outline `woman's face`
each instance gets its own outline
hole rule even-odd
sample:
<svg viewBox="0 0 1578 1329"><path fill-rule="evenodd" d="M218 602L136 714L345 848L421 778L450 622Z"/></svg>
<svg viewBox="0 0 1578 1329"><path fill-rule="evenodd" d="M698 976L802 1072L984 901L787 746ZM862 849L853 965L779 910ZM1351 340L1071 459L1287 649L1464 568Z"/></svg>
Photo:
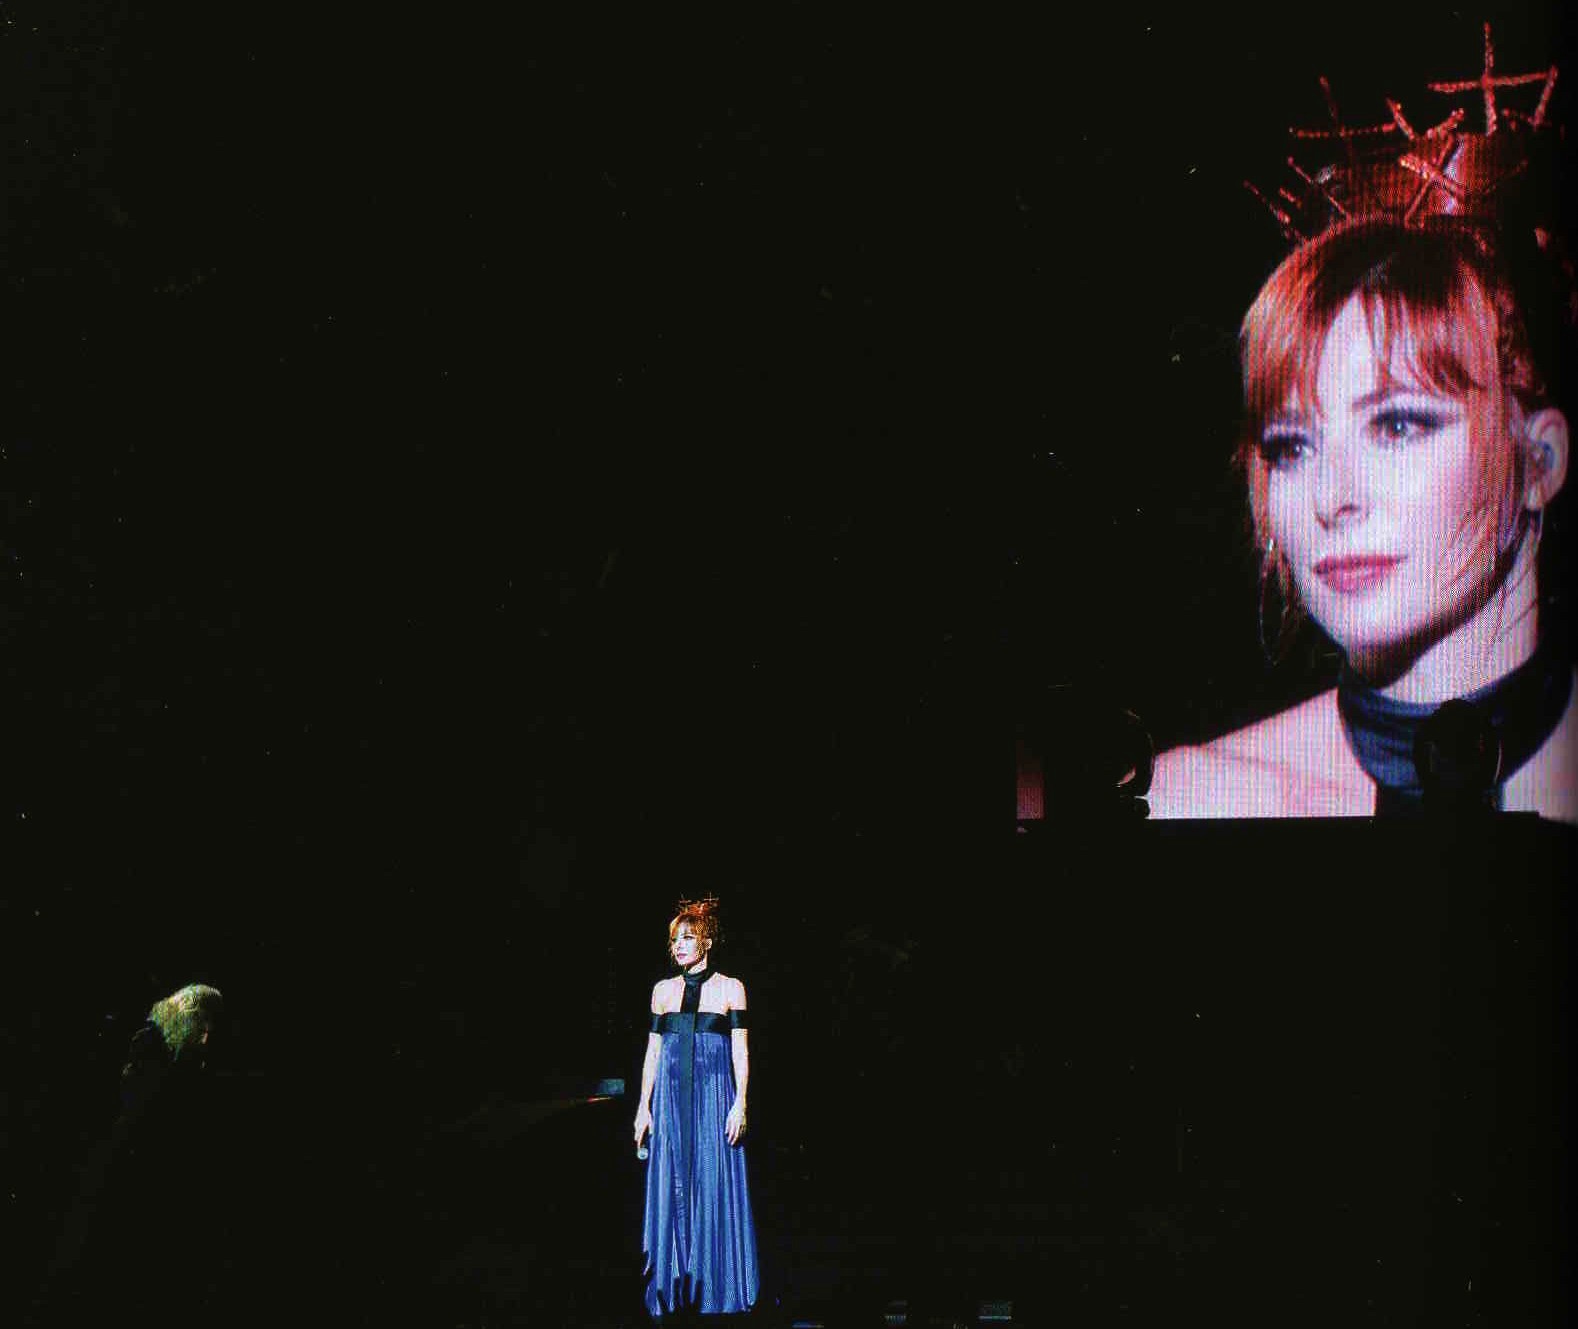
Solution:
<svg viewBox="0 0 1578 1329"><path fill-rule="evenodd" d="M1480 499L1480 469L1471 438L1472 403L1440 394L1412 376L1407 367L1413 358L1405 335L1394 336L1390 374L1384 374L1362 304L1354 297L1334 320L1321 350L1317 380L1318 408L1298 403L1266 423L1260 445L1268 466L1268 516L1271 533L1290 566L1295 587L1309 613L1355 664L1433 641L1466 620L1484 603L1492 578Z"/></svg>
<svg viewBox="0 0 1578 1329"><path fill-rule="evenodd" d="M710 942L700 938L693 926L682 922L676 931L671 942L671 952L675 961L681 968L688 969L698 962L710 947Z"/></svg>

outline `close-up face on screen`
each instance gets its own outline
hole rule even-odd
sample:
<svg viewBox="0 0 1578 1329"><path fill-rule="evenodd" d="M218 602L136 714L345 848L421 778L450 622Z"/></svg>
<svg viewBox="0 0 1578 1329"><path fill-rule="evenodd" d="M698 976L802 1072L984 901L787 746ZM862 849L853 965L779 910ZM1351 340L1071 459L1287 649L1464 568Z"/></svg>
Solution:
<svg viewBox="0 0 1578 1329"><path fill-rule="evenodd" d="M1287 400L1264 425L1256 447L1265 473L1267 546L1282 550L1298 602L1349 660L1368 660L1455 629L1489 598L1490 559L1469 566L1473 548L1496 549L1479 529L1486 518L1477 487L1481 468L1471 435L1471 416L1483 391L1467 396L1436 389L1410 365L1419 357L1408 338L1395 345L1401 364L1382 358L1395 349L1373 338L1364 306L1356 295L1341 311L1321 341L1313 403L1306 408Z"/></svg>
<svg viewBox="0 0 1578 1329"><path fill-rule="evenodd" d="M1211 368L1197 336L1170 357L1199 383L1214 375L1221 398L1177 424L1176 449L1129 472L1133 540L1150 543L1151 585L1179 592L1169 603L1107 605L1117 629L1104 674L1072 659L1047 687L1044 657L1024 668L1017 757L1021 830L1054 817L1059 796L1110 794L1068 751L1092 746L1075 712L1127 713L1145 730L1108 764L1150 770L1141 815L1194 819L1377 816L1465 808L1523 812L1569 824L1578 819L1566 601L1565 503L1570 428L1562 403L1573 338L1572 264L1554 219L1565 199L1559 136L1549 131L1559 69L1500 74L1492 25L1485 24L1479 79L1423 79L1414 99L1378 98L1378 120L1345 113L1324 76L1307 106L1315 120L1287 130L1290 150L1244 191L1280 236L1233 327L1220 331ZM1174 649L1160 681L1121 655L1161 643ZM1051 655L1060 649L1054 633L1025 632L1025 644ZM1217 627L1229 593L1242 597L1237 623ZM1172 498L1145 483L1146 469L1161 473ZM1152 438L1161 409L1143 413ZM1238 400L1227 402L1231 358Z"/></svg>
<svg viewBox="0 0 1578 1329"><path fill-rule="evenodd" d="M26 0L0 12L0 328L1 920L19 956L5 1021L4 1165L16 1234L0 1324L560 1326L745 1323L780 1329L1175 1324L1530 1326L1571 1321L1573 856L1578 827L1572 372L1578 341L1578 11L1555 3L1136 6L889 14L808 7L373 10Z"/></svg>

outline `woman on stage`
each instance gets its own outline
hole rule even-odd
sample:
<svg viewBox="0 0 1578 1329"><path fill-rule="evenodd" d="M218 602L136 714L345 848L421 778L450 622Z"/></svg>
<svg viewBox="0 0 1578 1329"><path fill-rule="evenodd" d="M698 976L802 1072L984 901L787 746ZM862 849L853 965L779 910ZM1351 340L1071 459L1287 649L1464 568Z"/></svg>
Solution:
<svg viewBox="0 0 1578 1329"><path fill-rule="evenodd" d="M643 1242L646 1311L656 1320L685 1311L706 1315L749 1311L758 1296L758 1271L743 1144L749 1071L744 984L710 968L709 955L717 935L717 900L710 899L681 903L668 929L670 955L682 973L653 986L652 1017L634 1129L638 1150L648 1139Z"/></svg>
<svg viewBox="0 0 1578 1329"><path fill-rule="evenodd" d="M1530 162L1551 135L1541 122L1556 71L1513 81L1547 83L1534 115L1488 110L1486 133L1464 132L1461 113L1420 134L1392 102L1395 125L1326 133L1338 162L1310 177L1278 217L1299 242L1261 289L1241 325L1245 410L1239 454L1261 566L1263 638L1280 638L1301 612L1309 615L1343 653L1338 687L1203 746L1175 749L1159 758L1149 798L1153 815L1164 817L1346 816L1411 812L1426 805L1418 758L1425 722L1477 726L1484 772L1474 797L1480 805L1578 823L1578 721L1571 660L1539 619L1537 556L1544 512L1563 485L1569 461L1569 424L1553 398L1557 369L1549 347L1571 331L1566 308L1540 315L1547 291L1563 305L1560 245L1549 229L1514 220Z"/></svg>

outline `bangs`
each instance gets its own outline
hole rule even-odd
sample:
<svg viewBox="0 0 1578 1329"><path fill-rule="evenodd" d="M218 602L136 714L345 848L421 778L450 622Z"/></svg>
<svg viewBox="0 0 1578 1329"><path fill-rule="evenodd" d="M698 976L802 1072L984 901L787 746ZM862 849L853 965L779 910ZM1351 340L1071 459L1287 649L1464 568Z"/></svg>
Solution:
<svg viewBox="0 0 1578 1329"><path fill-rule="evenodd" d="M1466 230L1407 228L1395 223L1370 221L1339 226L1290 254L1263 287L1244 318L1240 340L1246 408L1237 456L1249 488L1251 525L1257 546L1265 541L1269 471L1259 449L1267 424L1280 415L1308 416L1320 410L1317 387L1322 351L1334 322L1353 299L1360 301L1381 381L1375 387L1417 388L1465 401L1480 462L1480 499L1487 510L1506 504L1508 484L1518 478L1518 450L1509 445L1512 404L1526 393L1533 376L1512 295L1474 236Z"/></svg>
<svg viewBox="0 0 1578 1329"><path fill-rule="evenodd" d="M700 911L685 910L670 921L668 932L670 943L676 939L681 928L689 926L698 941L702 941L714 939L715 925L711 916L707 913Z"/></svg>
<svg viewBox="0 0 1578 1329"><path fill-rule="evenodd" d="M1360 300L1382 380L1377 386L1417 386L1443 395L1460 396L1493 391L1498 383L1500 318L1484 287L1452 243L1444 254L1440 236L1391 228L1383 236L1369 226L1336 231L1290 256L1265 285L1246 316L1241 336L1248 427L1257 435L1271 417L1283 412L1311 412L1319 410L1316 387L1321 350L1338 316L1353 298Z"/></svg>

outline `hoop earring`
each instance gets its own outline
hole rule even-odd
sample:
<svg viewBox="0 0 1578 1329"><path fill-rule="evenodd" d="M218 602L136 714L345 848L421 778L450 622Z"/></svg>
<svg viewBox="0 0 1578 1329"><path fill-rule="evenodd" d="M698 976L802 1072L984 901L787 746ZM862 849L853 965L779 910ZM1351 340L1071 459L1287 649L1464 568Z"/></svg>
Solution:
<svg viewBox="0 0 1578 1329"><path fill-rule="evenodd" d="M1539 550L1543 512L1539 509L1521 511L1512 525L1510 538L1492 543L1489 552L1489 570L1492 589L1496 589L1515 564L1518 553L1526 542L1531 543L1531 556L1537 558Z"/></svg>
<svg viewBox="0 0 1578 1329"><path fill-rule="evenodd" d="M1269 667L1279 663L1286 646L1291 611L1288 594L1282 584L1283 579L1278 557L1275 536L1268 538L1260 562L1257 607L1257 634L1263 658ZM1277 619L1276 639L1274 643L1268 643L1266 631L1266 593L1268 584L1277 584L1281 604Z"/></svg>

